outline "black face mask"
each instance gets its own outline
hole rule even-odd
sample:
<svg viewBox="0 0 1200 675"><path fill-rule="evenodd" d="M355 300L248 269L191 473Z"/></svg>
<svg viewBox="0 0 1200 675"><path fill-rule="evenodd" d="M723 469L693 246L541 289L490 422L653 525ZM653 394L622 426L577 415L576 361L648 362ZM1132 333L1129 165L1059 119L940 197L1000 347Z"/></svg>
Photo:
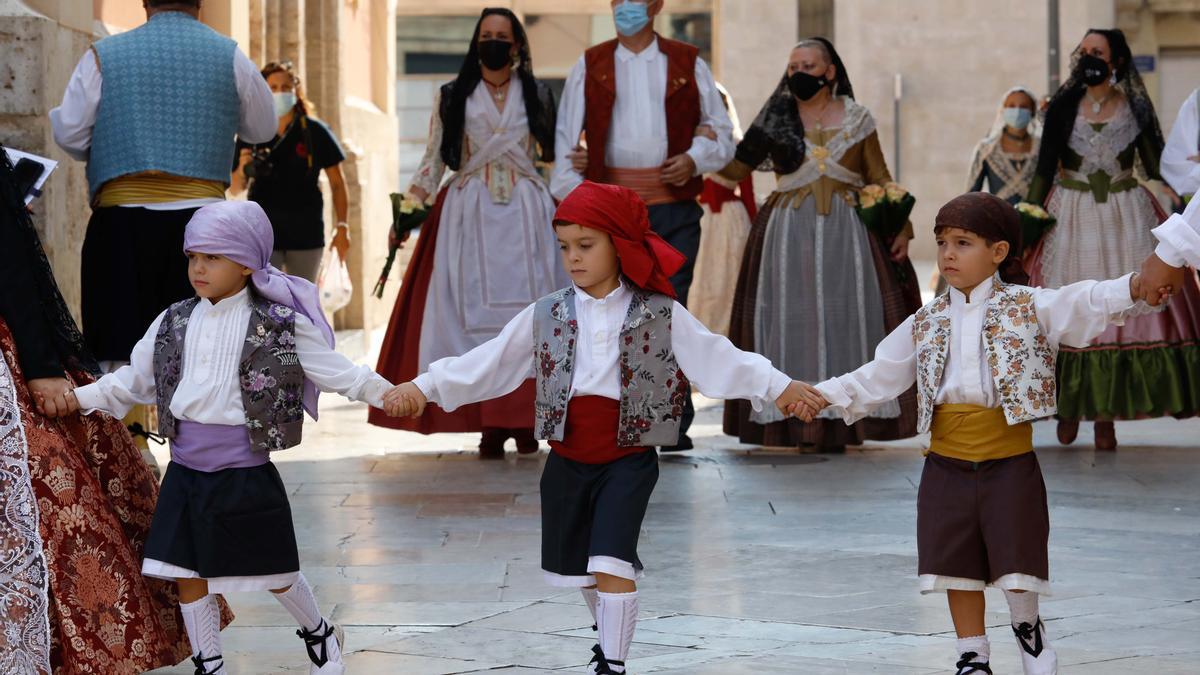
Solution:
<svg viewBox="0 0 1200 675"><path fill-rule="evenodd" d="M1076 72L1080 79L1086 84L1090 86L1099 85L1109 78L1110 72L1109 65L1102 59L1090 54L1084 54L1080 59L1076 68Z"/></svg>
<svg viewBox="0 0 1200 675"><path fill-rule="evenodd" d="M797 72L788 77L788 85L789 89L793 95L802 100L809 100L828 84L827 80L823 77L819 77L803 72Z"/></svg>
<svg viewBox="0 0 1200 675"><path fill-rule="evenodd" d="M511 52L514 42L499 40L487 40L479 42L478 47L479 58L482 65L490 70L500 70L511 63Z"/></svg>

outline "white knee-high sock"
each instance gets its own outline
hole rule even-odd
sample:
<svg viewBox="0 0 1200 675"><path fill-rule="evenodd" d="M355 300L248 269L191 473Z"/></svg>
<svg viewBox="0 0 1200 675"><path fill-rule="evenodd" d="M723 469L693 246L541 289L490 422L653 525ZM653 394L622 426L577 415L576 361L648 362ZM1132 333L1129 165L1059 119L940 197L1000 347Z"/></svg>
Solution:
<svg viewBox="0 0 1200 675"><path fill-rule="evenodd" d="M583 597L593 619L593 623L596 624L597 618L598 590L594 587L583 587L580 590Z"/></svg>
<svg viewBox="0 0 1200 675"><path fill-rule="evenodd" d="M290 588L284 593L273 593L278 600L305 630L312 632L320 628L324 622L315 595L302 572ZM326 654L330 662L340 663L340 647L332 634L325 642Z"/></svg>
<svg viewBox="0 0 1200 675"><path fill-rule="evenodd" d="M1015 592L1006 590L1004 593L1010 609L1011 622L1014 627L1025 623L1036 625L1039 615L1039 595L1034 592Z"/></svg>
<svg viewBox="0 0 1200 675"><path fill-rule="evenodd" d="M273 594L303 628L309 631L314 631L319 628L322 621L322 617L315 596L304 575L300 573L296 580L286 592Z"/></svg>
<svg viewBox="0 0 1200 675"><path fill-rule="evenodd" d="M220 611L216 596L209 594L200 599L190 603L180 603L180 608L191 646L193 655L202 658L210 658L222 655L220 633ZM206 664L207 673L225 673L223 661L214 661Z"/></svg>
<svg viewBox="0 0 1200 675"><path fill-rule="evenodd" d="M613 671L620 673L625 672L624 664L635 632L638 613L638 592L628 593L610 593L598 592L597 619L600 646ZM619 661L621 665L612 664Z"/></svg>

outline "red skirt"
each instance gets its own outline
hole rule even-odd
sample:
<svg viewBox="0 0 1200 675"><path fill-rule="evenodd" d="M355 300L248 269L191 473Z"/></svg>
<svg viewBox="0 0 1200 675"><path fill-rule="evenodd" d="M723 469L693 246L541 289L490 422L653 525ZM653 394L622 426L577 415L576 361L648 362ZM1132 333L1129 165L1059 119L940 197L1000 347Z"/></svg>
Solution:
<svg viewBox="0 0 1200 675"><path fill-rule="evenodd" d="M376 371L390 381L397 384L410 381L418 375L421 328L434 265L437 237L447 188L442 188L417 240L412 258L406 270L383 343ZM451 413L431 403L420 418L394 418L375 408L369 410L368 421L371 425L426 434L448 432L455 433L478 432L485 428L532 429L534 420L534 382L531 378L515 391L503 397L460 407Z"/></svg>

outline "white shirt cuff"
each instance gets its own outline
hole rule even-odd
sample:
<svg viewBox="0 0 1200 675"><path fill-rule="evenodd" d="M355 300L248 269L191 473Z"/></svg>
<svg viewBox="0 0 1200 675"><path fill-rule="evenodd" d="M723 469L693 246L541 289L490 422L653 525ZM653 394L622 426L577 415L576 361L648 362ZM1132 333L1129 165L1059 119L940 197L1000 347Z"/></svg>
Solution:
<svg viewBox="0 0 1200 675"><path fill-rule="evenodd" d="M837 378L833 378L814 385L814 386L832 407L840 408L844 410L852 404L852 400L840 383Z"/></svg>
<svg viewBox="0 0 1200 675"><path fill-rule="evenodd" d="M421 392L429 402L436 402L436 386L433 378L431 374L427 372L415 378L412 382Z"/></svg>
<svg viewBox="0 0 1200 675"><path fill-rule="evenodd" d="M1164 238L1169 235L1169 230L1172 224L1170 218L1165 224L1160 226L1151 232L1161 239L1160 240L1155 250L1155 255L1168 265L1178 268L1182 267L1186 264L1186 260L1179 252L1176 247ZM1177 215L1171 218L1178 217Z"/></svg>
<svg viewBox="0 0 1200 675"><path fill-rule="evenodd" d="M383 397L392 387L391 383L381 376L376 376L364 385L361 400L367 403L374 408L382 409L384 404Z"/></svg>
<svg viewBox="0 0 1200 675"><path fill-rule="evenodd" d="M84 415L89 415L97 411L104 411L105 398L99 387L98 383L92 383L74 389L73 393L80 407L80 413Z"/></svg>
<svg viewBox="0 0 1200 675"><path fill-rule="evenodd" d="M777 369L773 371L768 385L767 394L771 402L776 401L792 383L792 378Z"/></svg>
<svg viewBox="0 0 1200 675"><path fill-rule="evenodd" d="M1104 301L1107 311L1111 314L1115 315L1132 308L1136 302L1131 296L1130 284L1133 273L1129 273L1106 285L1104 291Z"/></svg>

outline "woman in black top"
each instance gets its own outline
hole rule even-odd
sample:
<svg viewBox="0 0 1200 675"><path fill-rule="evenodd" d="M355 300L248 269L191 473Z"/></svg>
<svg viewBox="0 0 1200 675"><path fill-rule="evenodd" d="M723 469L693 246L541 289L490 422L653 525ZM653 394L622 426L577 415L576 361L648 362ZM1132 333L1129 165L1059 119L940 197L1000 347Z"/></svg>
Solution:
<svg viewBox="0 0 1200 675"><path fill-rule="evenodd" d="M325 243L324 202L318 183L320 171L324 170L329 182L337 225L332 244L344 261L349 249L348 212L348 194L340 166L345 157L337 138L327 126L311 115L311 104L305 101L299 90L300 80L294 73L290 62L271 62L261 72L273 92L279 123L277 136L270 143L254 145L238 140L235 165L231 178L231 192L238 195L249 186L249 199L260 204L272 222L275 238L275 248L271 264L288 273L316 282Z"/></svg>

